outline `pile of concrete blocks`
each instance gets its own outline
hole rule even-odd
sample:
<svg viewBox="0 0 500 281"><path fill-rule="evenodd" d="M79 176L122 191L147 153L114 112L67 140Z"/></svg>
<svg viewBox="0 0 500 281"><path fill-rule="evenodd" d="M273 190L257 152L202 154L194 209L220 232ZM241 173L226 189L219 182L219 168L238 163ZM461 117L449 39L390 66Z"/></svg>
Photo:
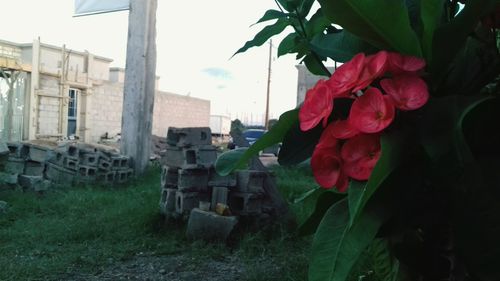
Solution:
<svg viewBox="0 0 500 281"><path fill-rule="evenodd" d="M45 173L46 178L55 183L63 184L67 183L78 184L85 184L98 183L105 184L126 183L133 175L133 171L129 166L129 158L119 154L115 149L108 149L103 146L97 146L84 143L67 143L57 147L53 152L47 161L47 165Z"/></svg>
<svg viewBox="0 0 500 281"><path fill-rule="evenodd" d="M44 178L45 163L49 156L51 149L50 147L29 143L13 142L9 142L7 145L9 151L9 155L5 167L3 174L3 183L11 187L18 185L24 189L28 189L36 191L44 191L50 186L50 182Z"/></svg>
<svg viewBox="0 0 500 281"><path fill-rule="evenodd" d="M52 184L56 184L60 186L69 186L75 184L86 184L99 182L105 184L126 182L133 174L132 169L129 169L128 158L119 154L115 151L83 143L67 143L48 145L42 145L27 141L29 142L12 142L7 144L9 152L8 157L3 171L0 176L4 184L11 186L19 185L25 190L43 191L48 189Z"/></svg>
<svg viewBox="0 0 500 281"><path fill-rule="evenodd" d="M168 146L162 160L160 212L168 218L188 219L187 235L191 238L214 239L225 240L240 218L253 218L265 216L270 207L264 188L264 182L269 173L253 170L241 170L226 176L219 176L214 169L214 164L217 158L217 148L211 144L211 133L208 127L198 128L169 128L167 135Z"/></svg>

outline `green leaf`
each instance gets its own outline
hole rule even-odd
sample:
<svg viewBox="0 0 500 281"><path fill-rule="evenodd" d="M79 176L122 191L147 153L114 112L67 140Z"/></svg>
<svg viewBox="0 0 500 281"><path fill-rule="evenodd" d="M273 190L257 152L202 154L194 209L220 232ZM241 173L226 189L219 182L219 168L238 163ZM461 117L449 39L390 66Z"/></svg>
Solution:
<svg viewBox="0 0 500 281"><path fill-rule="evenodd" d="M325 29L331 25L329 21L324 15L320 7L315 13L310 19L310 20L304 23L308 39L309 38L311 38L320 33L322 34Z"/></svg>
<svg viewBox="0 0 500 281"><path fill-rule="evenodd" d="M393 133L391 134L383 134L381 140L382 154L375 167L369 179L366 184L359 182L351 181L351 185L348 191L349 208L351 217L350 224L351 225L355 224L363 212L366 205L370 199L393 171L403 163L409 145L409 139L402 133Z"/></svg>
<svg viewBox="0 0 500 281"><path fill-rule="evenodd" d="M290 12L294 12L297 7L299 6L299 1L301 0L277 0L282 7L287 11Z"/></svg>
<svg viewBox="0 0 500 281"><path fill-rule="evenodd" d="M420 14L423 25L422 43L422 47L424 51L425 56L428 63L432 62L432 45L434 32L443 17L443 12L445 5L445 0L421 0L420 4L421 8Z"/></svg>
<svg viewBox="0 0 500 281"><path fill-rule="evenodd" d="M217 173L221 175L228 175L230 172L243 166L254 156L258 154L258 152L268 147L281 142L288 131L298 120L298 109L294 109L286 112L281 115L277 123L265 134L245 151L240 151L236 152L230 151L219 156L214 165ZM229 156L224 155L227 153Z"/></svg>
<svg viewBox="0 0 500 281"><path fill-rule="evenodd" d="M434 33L433 40L432 64L430 68L436 83L439 83L447 73L446 71L458 52L464 45L468 37L477 25L481 17L490 11L492 11L495 6L495 0L469 0L463 9L452 21L437 28Z"/></svg>
<svg viewBox="0 0 500 281"><path fill-rule="evenodd" d="M374 273L378 280L397 281L399 272L399 262L394 256L391 252L389 244L387 240L383 239L375 239L370 246L369 251L372 256L372 265Z"/></svg>
<svg viewBox="0 0 500 281"><path fill-rule="evenodd" d="M310 11L312 6L315 1L316 0L302 0L302 2L299 9L299 17L304 18L306 18Z"/></svg>
<svg viewBox="0 0 500 281"><path fill-rule="evenodd" d="M322 126L317 126L310 130L305 132L301 131L299 122L297 120L286 134L281 147L278 157L278 161L280 165L295 165L300 163L306 160L311 157L313 151L321 135L322 131Z"/></svg>
<svg viewBox="0 0 500 281"><path fill-rule="evenodd" d="M348 31L367 41L373 45L383 49L392 49L404 54L421 57L422 53L419 41L415 33L411 28L407 10L403 1L399 0L382 0L378 1L368 0L319 0L324 13L329 20L333 23L338 24Z"/></svg>
<svg viewBox="0 0 500 281"><path fill-rule="evenodd" d="M287 35L281 42L278 48L278 57L289 53L293 53L296 48L298 47L297 44L298 40L300 37L295 32Z"/></svg>
<svg viewBox="0 0 500 281"><path fill-rule="evenodd" d="M308 70L312 73L316 75L330 77L331 75L320 60L319 61L319 57L315 54L311 53L307 55L306 55L303 61Z"/></svg>
<svg viewBox="0 0 500 281"><path fill-rule="evenodd" d="M361 52L368 54L374 53L378 50L358 37L345 30L335 33L325 34L319 33L311 40L310 45L311 49L319 55L321 56L328 57L338 62L345 62L351 60L354 55Z"/></svg>
<svg viewBox="0 0 500 281"><path fill-rule="evenodd" d="M260 46L263 44L273 36L278 34L282 32L287 26L289 23L288 19L280 18L273 24L265 27L259 32L257 34L252 40L246 42L244 46L239 49L233 56L239 53L246 52L249 48L253 47Z"/></svg>
<svg viewBox="0 0 500 281"><path fill-rule="evenodd" d="M310 216L299 228L298 231L299 235L304 236L311 235L315 233L323 217L328 209L334 204L346 197L346 194L338 193L332 190L327 190L322 188L318 188L309 193L306 198L317 197L317 199L314 212Z"/></svg>
<svg viewBox="0 0 500 281"><path fill-rule="evenodd" d="M379 229L382 224L383 220L376 212L364 212L357 223L349 228L349 210L347 200L342 199L328 209L321 221L313 240L311 262L309 268L309 281L344 281L347 277L358 259L375 237Z"/></svg>
<svg viewBox="0 0 500 281"><path fill-rule="evenodd" d="M289 15L287 14L277 10L267 10L264 15L254 24L253 25L263 22L275 19L284 18L285 18Z"/></svg>

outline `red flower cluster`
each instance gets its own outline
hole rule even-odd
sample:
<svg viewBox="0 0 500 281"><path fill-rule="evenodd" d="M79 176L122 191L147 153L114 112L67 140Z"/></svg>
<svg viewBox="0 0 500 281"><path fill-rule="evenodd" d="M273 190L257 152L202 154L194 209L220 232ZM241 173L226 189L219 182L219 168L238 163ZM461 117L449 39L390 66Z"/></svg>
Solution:
<svg viewBox="0 0 500 281"><path fill-rule="evenodd" d="M340 66L328 80L321 80L311 89L306 93L306 97L299 113L300 126L303 131L313 128L321 122L325 128L312 156L311 163L314 176L319 185L326 188L336 187L341 193L347 189L349 178L357 180L367 180L381 155L380 132L391 124L395 116L396 108L403 111L415 110L421 107L427 102L429 95L426 83L416 74L425 67L425 61L419 58L381 51L374 55L366 56L362 53L358 54L350 61ZM337 98L354 98L347 120L337 120L327 126L329 117L333 109L333 101ZM380 85L383 91L371 85L374 79L385 78L380 81Z"/></svg>

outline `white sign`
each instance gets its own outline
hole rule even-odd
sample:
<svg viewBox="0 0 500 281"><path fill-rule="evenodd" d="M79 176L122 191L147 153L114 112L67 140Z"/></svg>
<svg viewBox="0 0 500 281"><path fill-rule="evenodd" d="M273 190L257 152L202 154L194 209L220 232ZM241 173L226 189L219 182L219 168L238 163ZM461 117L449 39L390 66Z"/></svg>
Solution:
<svg viewBox="0 0 500 281"><path fill-rule="evenodd" d="M105 13L119 11L128 10L130 6L130 0L75 0L75 16L82 16L94 14Z"/></svg>

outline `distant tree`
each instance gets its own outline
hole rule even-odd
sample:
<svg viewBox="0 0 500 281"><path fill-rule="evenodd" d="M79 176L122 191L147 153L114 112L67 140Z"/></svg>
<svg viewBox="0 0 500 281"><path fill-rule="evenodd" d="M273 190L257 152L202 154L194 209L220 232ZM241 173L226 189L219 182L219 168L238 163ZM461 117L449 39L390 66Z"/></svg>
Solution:
<svg viewBox="0 0 500 281"><path fill-rule="evenodd" d="M4 121L4 138L8 141L12 140L13 119L14 95L14 90L15 84L19 77L20 72L15 70L4 68L0 68L0 78L4 78L8 85L7 96L7 103L6 108L7 106L6 115Z"/></svg>
<svg viewBox="0 0 500 281"><path fill-rule="evenodd" d="M239 134L240 134L245 130L245 126L243 124L239 119L236 119L231 121L231 125L230 134L233 135L234 133Z"/></svg>

